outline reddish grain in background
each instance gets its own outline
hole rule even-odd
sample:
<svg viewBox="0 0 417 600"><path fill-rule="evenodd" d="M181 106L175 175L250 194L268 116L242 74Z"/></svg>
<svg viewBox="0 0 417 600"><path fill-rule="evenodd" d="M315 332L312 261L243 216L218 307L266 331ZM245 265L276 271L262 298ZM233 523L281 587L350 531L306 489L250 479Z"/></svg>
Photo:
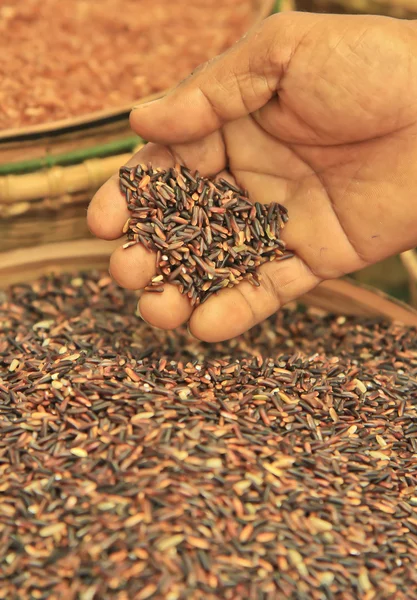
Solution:
<svg viewBox="0 0 417 600"><path fill-rule="evenodd" d="M247 30L253 17L253 4L247 0L203 0L190 2L186 0L73 0L26 0L19 2L12 0L0 0L0 51L2 58L0 65L0 126L4 129L43 123L76 116L133 102L144 96L161 91L175 84L201 63L229 47Z"/></svg>

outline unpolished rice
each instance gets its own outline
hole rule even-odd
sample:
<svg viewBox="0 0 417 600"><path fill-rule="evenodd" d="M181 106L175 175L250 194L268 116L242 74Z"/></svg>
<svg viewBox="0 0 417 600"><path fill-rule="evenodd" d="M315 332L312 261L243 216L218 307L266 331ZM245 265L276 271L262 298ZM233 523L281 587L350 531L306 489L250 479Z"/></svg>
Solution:
<svg viewBox="0 0 417 600"><path fill-rule="evenodd" d="M254 17L253 3L248 0L202 0L190 2L185 0L39 0L0 1L0 52L3 57L0 66L0 127L4 129L44 123L132 103L143 97L169 88L186 76L198 65L229 47L248 29Z"/></svg>
<svg viewBox="0 0 417 600"><path fill-rule="evenodd" d="M129 600L133 599L204 600L308 600L414 600L417 586L417 365L416 330L367 319L323 316L312 311L305 313L288 308L238 339L210 346L190 338L182 327L177 333L153 330L133 315L137 297L116 287L105 272L99 274L50 277L9 290L0 302L0 598L26 600Z"/></svg>
<svg viewBox="0 0 417 600"><path fill-rule="evenodd" d="M121 167L120 172L120 187L131 215L124 226L128 240L123 246L126 250L139 243L156 254L156 274L145 288L146 291L163 292L165 281L177 286L180 292L187 295L192 305L198 305L215 293L234 286L245 280L256 286L260 286L259 267L266 262L291 258L293 254L285 251L285 245L281 238L281 231L288 220L288 210L278 203L263 204L251 202L246 191L223 179L205 178L181 165L166 170L140 164L134 167Z"/></svg>

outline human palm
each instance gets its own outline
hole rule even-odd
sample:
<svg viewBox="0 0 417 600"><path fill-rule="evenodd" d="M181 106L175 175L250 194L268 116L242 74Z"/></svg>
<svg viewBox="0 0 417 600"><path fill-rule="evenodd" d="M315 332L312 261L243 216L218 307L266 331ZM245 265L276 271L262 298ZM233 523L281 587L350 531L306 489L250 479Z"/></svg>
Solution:
<svg viewBox="0 0 417 600"><path fill-rule="evenodd" d="M290 219L282 235L288 246L297 256L289 261L267 263L261 267L262 287L256 288L245 282L214 296L193 312L187 300L171 285L161 295L143 293L139 306L144 319L157 326L169 329L189 320L193 334L208 341L228 338L243 332L324 279L335 278L417 244L417 48L416 24L375 17L324 16L292 13L271 17L228 52L201 68L164 99L138 108L132 114L132 127L151 142L130 163L149 162L165 167L178 161L205 174L226 173L248 191L253 201L283 203L288 207ZM117 178L113 178L98 192L89 209L89 224L94 234L107 239L120 238L128 210L117 188ZM111 258L111 273L125 288L142 289L155 272L155 257L137 245L127 250L118 249Z"/></svg>

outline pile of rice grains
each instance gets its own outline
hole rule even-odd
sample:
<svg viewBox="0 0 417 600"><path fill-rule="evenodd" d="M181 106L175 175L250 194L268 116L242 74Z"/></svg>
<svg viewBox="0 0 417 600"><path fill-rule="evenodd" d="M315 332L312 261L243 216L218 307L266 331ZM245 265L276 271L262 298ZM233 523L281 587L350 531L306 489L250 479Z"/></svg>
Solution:
<svg viewBox="0 0 417 600"><path fill-rule="evenodd" d="M67 600L136 599L156 598L177 599L403 599L416 597L417 527L416 458L417 448L417 371L416 330L367 320L326 316L287 309L238 339L212 346L197 342L182 329L175 332L156 331L134 316L135 294L118 289L105 273L44 278L30 285L16 285L5 294L0 306L0 555L1 599Z"/></svg>
<svg viewBox="0 0 417 600"><path fill-rule="evenodd" d="M132 103L149 94L160 92L174 85L201 63L230 47L249 28L255 17L254 3L250 0L202 0L190 2L186 0L76 0L65 2L58 0L25 0L21 2L3 0L0 4L0 52L8 58L0 64L0 127L4 129L48 122Z"/></svg>
<svg viewBox="0 0 417 600"><path fill-rule="evenodd" d="M247 192L223 179L218 181L205 178L181 165L165 170L144 165L120 168L120 189L126 200L130 215L124 227L128 240L124 245L125 250L138 243L155 252L157 272L145 291L164 292L164 281L178 286L181 293L186 294L194 306L200 304L213 294L227 287L233 287L244 279L256 286L260 285L257 267L268 261L292 258L293 254L285 251L285 244L280 238L280 233L288 219L287 209L276 202L266 205L250 202Z"/></svg>
<svg viewBox="0 0 417 600"><path fill-rule="evenodd" d="M209 346L190 337L184 327L172 333L153 329L135 316L136 293L120 290L105 273L48 276L30 284L13 286L0 300L0 599L43 600L213 600L347 600L416 599L417 579L417 365L416 330L372 320L331 316L290 306L237 339ZM257 283L248 247L256 247L264 258L286 254L278 234L287 214L278 206L252 210L244 193L225 182L212 183L180 168L165 172L142 167L121 173L132 216L126 227L130 238L158 250L161 276L151 287L175 280L194 302L203 301L223 277L223 269ZM236 250L235 228L245 232ZM201 229L199 238L189 235L195 226ZM214 248L222 236L229 245ZM186 270L177 271L181 256Z"/></svg>

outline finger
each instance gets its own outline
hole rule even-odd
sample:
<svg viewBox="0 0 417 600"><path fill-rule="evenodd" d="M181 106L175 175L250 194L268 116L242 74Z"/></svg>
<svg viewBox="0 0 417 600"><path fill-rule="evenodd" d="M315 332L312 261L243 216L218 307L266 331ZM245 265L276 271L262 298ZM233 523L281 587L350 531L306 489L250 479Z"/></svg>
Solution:
<svg viewBox="0 0 417 600"><path fill-rule="evenodd" d="M145 249L142 245L138 244L125 249L121 246L114 251L110 258L110 273L113 278L120 286L128 289L137 290L143 289L149 283L151 279L156 273L156 267L155 254Z"/></svg>
<svg viewBox="0 0 417 600"><path fill-rule="evenodd" d="M295 257L289 260L270 262L259 268L262 275L261 286L256 288L247 282L243 282L234 288L222 291L217 296L213 296L195 310L190 321L190 330L193 335L206 342L215 342L233 338L241 334L267 318L285 304L297 298L315 287L320 281L299 258Z"/></svg>
<svg viewBox="0 0 417 600"><path fill-rule="evenodd" d="M169 330L174 329L179 326L188 321L192 312L192 307L187 297L181 294L175 285L165 284L163 293L149 292L144 292L142 295L138 305L139 313L146 322L155 327Z"/></svg>
<svg viewBox="0 0 417 600"><path fill-rule="evenodd" d="M108 180L96 193L90 203L87 215L87 221L90 231L97 237L108 240L114 240L120 238L123 232L123 227L129 217L129 213L124 195L121 193L119 185L119 175L117 173ZM172 165L173 160L171 154L167 148L148 144L136 153L125 164L130 167L134 166L140 163L155 162L159 166L165 168Z"/></svg>
<svg viewBox="0 0 417 600"><path fill-rule="evenodd" d="M187 297L180 294L176 286L165 284L163 293L149 292L143 292L139 304L139 311L143 319L154 326L163 329L172 329L177 327L188 320L192 311L191 305ZM139 290L145 287L156 273L155 255L139 244L126 249L120 247L113 252L110 261L110 274L119 285L128 289Z"/></svg>
<svg viewBox="0 0 417 600"><path fill-rule="evenodd" d="M264 106L277 90L294 50L314 18L310 15L280 14L269 18L224 54L204 65L175 89L164 97L155 101L137 106L132 112L130 119L132 128L145 139L165 144L189 142L205 136L220 128L225 123L248 114Z"/></svg>
<svg viewBox="0 0 417 600"><path fill-rule="evenodd" d="M151 143L146 145L127 162L126 166L134 166L140 163L149 163L162 168L168 168L179 162L194 170L198 169L203 176L217 173L226 167L226 154L222 136L218 131L211 135L196 143L177 145L172 149ZM118 174L114 174L98 191L93 198L88 209L87 220L90 231L97 237L108 240L113 240L121 238L123 227L129 216L125 198L120 191Z"/></svg>
<svg viewBox="0 0 417 600"><path fill-rule="evenodd" d="M90 232L97 237L106 240L114 240L120 238L123 232L123 227L129 216L129 214L124 196L120 192L118 175L114 175L107 181L102 186L93 197L89 205L87 213L87 222Z"/></svg>

